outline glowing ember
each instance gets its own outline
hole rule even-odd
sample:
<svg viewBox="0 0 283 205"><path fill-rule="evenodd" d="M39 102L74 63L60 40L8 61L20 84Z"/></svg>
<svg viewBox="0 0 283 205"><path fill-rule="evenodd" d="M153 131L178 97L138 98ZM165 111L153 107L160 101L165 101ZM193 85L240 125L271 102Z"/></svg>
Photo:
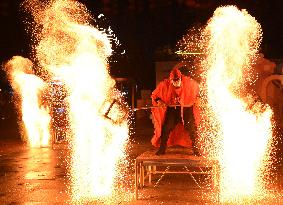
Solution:
<svg viewBox="0 0 283 205"><path fill-rule="evenodd" d="M188 55L201 55L203 51L202 50L200 42L202 29L201 27L194 27L190 29L189 29L186 35L183 36L181 40L178 41L177 46L177 50L175 53L182 56L183 58L187 60L188 58L187 54Z"/></svg>
<svg viewBox="0 0 283 205"><path fill-rule="evenodd" d="M37 27L35 35L38 41L36 48L36 56L40 64L49 75L54 76L62 81L67 90L68 95L66 99L68 106L68 120L70 124L70 131L68 137L72 151L70 168L71 172L71 188L73 199L78 202L83 201L104 200L121 200L123 195L117 194L118 183L123 175L122 167L128 163L124 160L126 143L128 139L129 130L127 117L117 123L105 117L101 110L105 110L103 106L109 104L115 99L121 101L119 93L114 91L115 81L110 77L108 67L107 59L112 53L110 38L107 34L90 25L91 18L86 9L82 4L71 0L62 0L60 1L52 1L52 4L41 7L45 10L38 10L39 4L34 5L37 1L29 1L25 2L26 8L35 8L32 12ZM113 118L117 114L124 112L120 106L114 106L111 112Z"/></svg>
<svg viewBox="0 0 283 205"><path fill-rule="evenodd" d="M206 143L210 150L205 150L219 160L221 168L220 178L220 197L223 202L237 202L249 200L254 200L264 197L265 190L264 185L265 175L268 171L266 166L269 159L269 154L272 135L272 125L271 121L272 113L271 109L255 99L250 86L254 81L254 77L252 73L252 63L255 58L261 39L261 28L259 23L244 10L240 11L235 6L228 6L216 9L213 16L209 21L203 33L207 58L203 63L203 67L207 69L205 74L206 82L201 86L206 93L203 97L206 108L202 116L206 116L206 122L201 126L202 134L202 138L210 138ZM213 141L215 145L209 145L208 141Z"/></svg>
<svg viewBox="0 0 283 205"><path fill-rule="evenodd" d="M9 75L9 79L15 92L19 97L19 101L17 106L22 116L23 126L23 137L28 143L32 147L44 147L50 145L50 135L49 131L50 121L49 110L41 104L41 95L45 88L45 84L43 80L33 74L32 66L33 66L31 61L25 58L18 56L14 56L5 66L7 71Z"/></svg>

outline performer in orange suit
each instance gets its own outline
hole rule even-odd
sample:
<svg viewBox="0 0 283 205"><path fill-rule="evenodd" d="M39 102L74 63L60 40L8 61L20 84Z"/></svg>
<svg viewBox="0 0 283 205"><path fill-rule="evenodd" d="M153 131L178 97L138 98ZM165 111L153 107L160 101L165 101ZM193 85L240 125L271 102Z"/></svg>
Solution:
<svg viewBox="0 0 283 205"><path fill-rule="evenodd" d="M200 154L195 142L197 135L197 131L198 117L195 119L197 115L197 110L195 105L199 92L199 87L197 82L189 77L182 74L178 68L174 68L170 73L170 77L160 82L156 89L153 91L151 96L153 105L158 106L158 108L152 108L152 115L154 123L155 131L154 135L151 141L154 146L159 148L155 155L161 155L165 154L166 146L179 145L186 147L192 147L195 155L199 156ZM173 105L179 105L177 106L172 106Z"/></svg>

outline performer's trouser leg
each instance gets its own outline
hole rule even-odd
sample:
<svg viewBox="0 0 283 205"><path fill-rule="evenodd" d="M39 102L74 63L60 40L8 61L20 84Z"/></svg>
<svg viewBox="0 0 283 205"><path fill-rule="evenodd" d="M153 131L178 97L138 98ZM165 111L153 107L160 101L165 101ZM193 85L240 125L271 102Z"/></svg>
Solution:
<svg viewBox="0 0 283 205"><path fill-rule="evenodd" d="M156 154L158 155L163 154L164 154L167 146L167 142L169 137L170 132L172 131L180 119L180 109L177 108L177 109L170 107L168 107L165 115L165 119L164 122L162 126L161 135L160 137L161 141L160 147Z"/></svg>
<svg viewBox="0 0 283 205"><path fill-rule="evenodd" d="M191 107L184 107L183 113L184 125L185 129L187 130L190 135L192 142L193 149L196 155L200 155L199 152L199 151L196 145L197 132L197 128L195 122L195 120L193 112L193 108Z"/></svg>

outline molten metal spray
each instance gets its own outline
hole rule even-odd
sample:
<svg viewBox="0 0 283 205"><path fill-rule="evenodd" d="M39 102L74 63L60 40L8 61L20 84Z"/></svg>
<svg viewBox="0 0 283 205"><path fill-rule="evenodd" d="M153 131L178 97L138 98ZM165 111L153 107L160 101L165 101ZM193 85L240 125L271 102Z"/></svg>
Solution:
<svg viewBox="0 0 283 205"><path fill-rule="evenodd" d="M49 109L43 105L42 100L42 96L46 87L46 83L40 78L34 74L32 69L33 65L29 59L18 56L14 56L10 61L6 63L5 68L12 86L15 93L14 98L18 112L20 116L19 123L24 141L26 141L30 147L43 147L50 146L51 135L49 131L51 118L49 114Z"/></svg>
<svg viewBox="0 0 283 205"><path fill-rule="evenodd" d="M115 99L122 102L120 93L115 90L115 80L109 75L108 64L108 57L112 54L111 42L112 36L91 25L93 20L84 5L75 1L67 0L50 1L49 3L43 3L37 0L28 0L23 3L24 8L33 16L34 23L27 22L32 26L30 30L32 34L35 44L33 48L35 61L38 62L38 73L50 82L54 79L59 79L67 90L65 100L67 109L64 113L68 116L69 128L67 131L67 140L69 141L71 150L70 169L70 174L71 184L70 188L73 200L78 203L92 201L100 201L104 203L111 201L122 201L128 194L124 190L121 184L123 175L127 162L125 159L125 153L129 132L129 123L126 117L118 123L104 117L104 106L110 104ZM124 112L122 107L117 106L112 108L111 112L112 118ZM32 114L41 110L35 106L30 111ZM36 76L32 74L32 77L37 78L36 88L42 85ZM35 96L37 91L30 90ZM46 123L50 119L46 117ZM27 82L26 78L23 82Z"/></svg>
<svg viewBox="0 0 283 205"><path fill-rule="evenodd" d="M244 10L240 11L235 6L227 6L216 9L213 16L209 21L203 33L204 41L204 49L207 55L206 59L203 63L203 67L207 69L205 73L205 82L202 86L204 93L203 100L205 107L203 115L206 119L205 123L200 127L203 139L210 139L202 141L213 142L214 147L208 143L206 145L207 153L219 160L221 168L220 179L220 199L224 202L246 202L256 200L264 197L265 191L265 175L268 171L267 167L272 137L272 125L271 118L273 114L271 108L255 100L249 85L253 83L255 78L253 74L252 64L257 54L261 39L262 34L260 24Z"/></svg>

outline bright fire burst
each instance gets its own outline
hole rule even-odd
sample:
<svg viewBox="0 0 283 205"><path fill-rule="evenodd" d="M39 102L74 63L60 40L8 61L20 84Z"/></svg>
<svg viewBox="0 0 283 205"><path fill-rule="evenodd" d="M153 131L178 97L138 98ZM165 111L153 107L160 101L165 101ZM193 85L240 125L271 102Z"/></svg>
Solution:
<svg viewBox="0 0 283 205"><path fill-rule="evenodd" d="M115 89L115 80L109 75L108 58L112 52L111 44L112 36L90 24L94 21L83 4L70 0L63 0L51 1L47 4L37 0L28 0L23 3L24 8L32 14L34 21L31 28L33 39L35 43L34 52L35 61L38 62L38 72L51 83L53 79L59 79L67 90L65 100L67 109L66 113L69 123L67 136L71 150L70 174L72 199L77 202L99 201L104 202L116 200L120 201L129 196L126 190L121 187L127 163L125 159L129 132L129 119L127 105L123 103L120 92ZM118 102L112 106L108 116L103 115L113 101ZM43 84L34 74L31 78L37 78L36 88ZM33 106L30 111L30 115L37 113L37 107ZM25 79L24 84L30 82ZM32 94L36 96L36 90Z"/></svg>
<svg viewBox="0 0 283 205"><path fill-rule="evenodd" d="M205 77L205 82L202 86L204 93L203 99L206 106L203 114L206 118L205 123L201 127L203 139L208 138L206 147L211 148L208 151L213 157L218 159L221 167L220 180L220 199L224 202L246 202L250 200L255 200L264 197L266 176L271 147L272 133L272 123L271 118L273 114L271 109L266 105L255 99L251 86L255 79L252 68L252 64L255 59L260 44L262 32L260 24L244 10L239 10L233 6L227 6L216 9L213 16L209 21L203 33L204 41L204 45L207 56L202 66L206 68ZM210 144L213 140L214 146Z"/></svg>
<svg viewBox="0 0 283 205"><path fill-rule="evenodd" d="M50 123L50 117L48 108L42 105L42 95L46 87L46 83L40 78L34 75L32 70L33 64L29 59L18 56L14 56L5 66L6 70L9 76L9 79L14 90L17 96L18 96L15 100L17 104L21 118L20 122L23 121L22 129L23 137L28 143L30 147L45 147L50 145L50 135L49 131Z"/></svg>

